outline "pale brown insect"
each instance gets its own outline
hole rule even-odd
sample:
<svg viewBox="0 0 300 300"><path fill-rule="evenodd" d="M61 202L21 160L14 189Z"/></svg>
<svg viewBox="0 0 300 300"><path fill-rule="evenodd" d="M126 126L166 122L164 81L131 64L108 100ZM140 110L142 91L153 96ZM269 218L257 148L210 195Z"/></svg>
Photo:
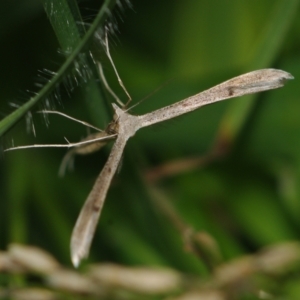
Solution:
<svg viewBox="0 0 300 300"><path fill-rule="evenodd" d="M69 143L66 145L36 145L16 147L7 150L21 149L39 147L74 147L73 153L87 153L92 151L96 148L102 147L109 139L116 139L107 161L97 179L82 208L72 233L71 242L71 257L73 264L77 267L80 263L82 259L88 256L91 244L107 193L113 177L119 165L126 143L139 129L174 118L181 115L195 110L205 105L224 100L245 95L278 88L283 86L286 80L293 79L293 76L285 71L273 69L263 69L247 73L231 79L193 96L173 104L140 116L131 115L125 108L126 106L117 98L109 87L106 81L102 71L101 65L99 63L100 75L109 92L115 97L117 101L122 107L113 104L115 114L111 123L107 126L106 130L89 137L78 143ZM120 84L129 98L128 103L131 99L122 82L110 57L107 39L106 36L106 52L114 68ZM66 160L63 164L63 170L65 166L71 153L66 155ZM91 125L81 121L78 121L84 124L91 127Z"/></svg>

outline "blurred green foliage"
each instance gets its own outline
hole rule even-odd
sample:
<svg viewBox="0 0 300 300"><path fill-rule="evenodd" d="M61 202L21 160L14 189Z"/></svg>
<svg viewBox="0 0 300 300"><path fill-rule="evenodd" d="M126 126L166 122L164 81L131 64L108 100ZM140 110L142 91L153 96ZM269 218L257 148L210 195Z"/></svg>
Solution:
<svg viewBox="0 0 300 300"><path fill-rule="evenodd" d="M128 144L120 172L116 177L109 192L91 251L90 261L110 261L130 265L165 265L188 273L207 274L206 264L194 255L185 252L181 234L153 199L150 190L154 187L171 203L179 218L197 231L205 231L215 238L224 260L250 253L270 244L299 238L300 221L300 150L300 86L297 81L300 76L299 34L300 26L299 0L237 1L173 1L133 0L131 9L126 3L112 11L114 25L118 22L118 31L110 37L111 53L119 73L133 99L133 104L150 94L149 98L133 109L134 114L144 113L180 100L242 73L261 68L270 67L282 69L293 74L295 79L283 88L243 99L232 100L207 107L173 121L140 131ZM65 151L61 149L34 149L3 153L0 163L0 245L4 250L10 242L35 244L48 250L64 263L70 264L69 253L70 235L80 209L109 153L109 147L87 157L75 157L75 170L61 179L57 175L58 168ZM52 78L37 70L57 71L65 59L56 35L40 1L16 1L2 0L0 4L0 67L0 113L3 118L39 91L40 75ZM104 117L112 108L93 94L93 84L74 79L66 73L66 79L47 99L32 111L36 134L28 133L24 119L2 138L2 148L10 147L12 138L15 145L63 143L65 137L70 141L77 141L88 133L82 126L58 116L49 116L49 123L33 112L44 107L46 102L50 107L104 128L109 120ZM223 157L204 166L162 177L153 183L146 180L145 176L153 167L204 155L214 143L222 140L232 150ZM103 63L108 82L125 103L126 97L119 86L98 39L89 44L95 56ZM98 0L79 1L79 9L87 31L100 7ZM288 287L295 292L295 284L290 283Z"/></svg>

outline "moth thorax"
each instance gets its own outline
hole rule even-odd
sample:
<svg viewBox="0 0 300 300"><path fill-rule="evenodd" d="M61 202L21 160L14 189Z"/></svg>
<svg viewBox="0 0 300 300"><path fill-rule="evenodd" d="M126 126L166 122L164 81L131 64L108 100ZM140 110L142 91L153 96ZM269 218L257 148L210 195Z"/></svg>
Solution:
<svg viewBox="0 0 300 300"><path fill-rule="evenodd" d="M118 134L119 128L119 123L117 121L113 121L111 122L110 122L106 130L107 133L110 134Z"/></svg>

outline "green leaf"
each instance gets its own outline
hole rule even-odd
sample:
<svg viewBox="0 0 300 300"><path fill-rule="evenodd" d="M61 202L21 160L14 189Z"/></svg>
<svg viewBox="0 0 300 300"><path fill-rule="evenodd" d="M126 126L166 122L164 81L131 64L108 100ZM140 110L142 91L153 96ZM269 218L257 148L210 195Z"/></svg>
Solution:
<svg viewBox="0 0 300 300"><path fill-rule="evenodd" d="M93 37L96 30L103 24L107 17L106 11L115 4L116 0L106 0L99 11L95 19L89 29L83 37L82 39L76 46L70 55L69 55L64 63L48 83L39 91L35 97L33 97L27 102L13 112L9 115L0 121L0 136L7 132L10 128L14 125L36 104L40 101L45 100L50 94L60 83L71 70L74 63L80 54L86 50L86 48ZM68 40L73 44L74 40ZM65 48L67 46L64 44Z"/></svg>

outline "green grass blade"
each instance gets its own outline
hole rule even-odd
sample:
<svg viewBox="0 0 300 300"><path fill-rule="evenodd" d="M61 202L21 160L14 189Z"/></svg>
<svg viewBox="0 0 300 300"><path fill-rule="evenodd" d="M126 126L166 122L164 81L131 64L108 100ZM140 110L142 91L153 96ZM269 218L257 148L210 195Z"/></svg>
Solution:
<svg viewBox="0 0 300 300"><path fill-rule="evenodd" d="M84 35L85 34L85 30L79 9L78 10L77 2L73 0L51 0L53 1L42 0L44 8L54 30L60 45L66 53L71 52L79 42Z"/></svg>
<svg viewBox="0 0 300 300"><path fill-rule="evenodd" d="M61 47L65 54L71 53L75 47L79 44L86 31L85 25L82 19L76 0L53 0L50 2L46 0L43 0L43 5ZM91 55L87 55L87 53L81 53L79 63L92 72L84 84L85 89L82 89L82 98L86 100L85 104L88 108L94 124L101 126L105 123L109 122L111 116L108 116L107 104L108 104L102 84L97 82L98 74L98 70ZM112 3L107 7L111 9L115 2L116 1L111 1ZM96 106L98 109L94 110Z"/></svg>
<svg viewBox="0 0 300 300"><path fill-rule="evenodd" d="M53 77L41 90L36 96L31 98L30 100L0 121L0 137L5 133L14 125L37 103L42 100L46 99L47 97L56 87L64 78L67 73L73 66L74 62L78 56L85 48L93 36L98 27L103 24L107 16L107 11L115 4L116 0L106 0L100 10L91 26L82 39L75 48L73 52L68 57L64 63L58 71Z"/></svg>

